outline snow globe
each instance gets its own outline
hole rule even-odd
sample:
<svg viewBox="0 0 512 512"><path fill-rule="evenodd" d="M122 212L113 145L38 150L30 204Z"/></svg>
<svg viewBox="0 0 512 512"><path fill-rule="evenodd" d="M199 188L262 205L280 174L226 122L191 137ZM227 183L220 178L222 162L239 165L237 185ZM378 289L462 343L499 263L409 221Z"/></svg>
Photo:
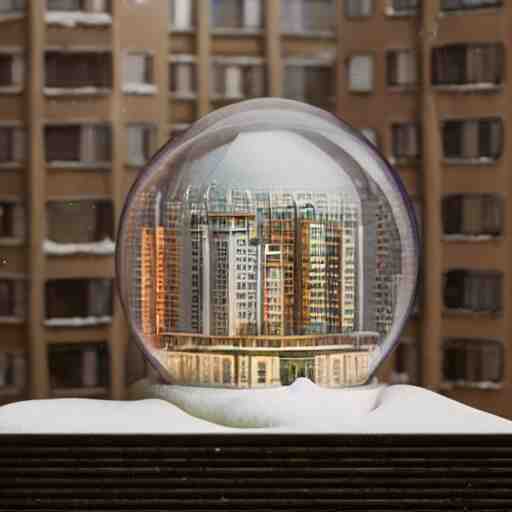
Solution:
<svg viewBox="0 0 512 512"><path fill-rule="evenodd" d="M325 111L295 101L268 98L242 102L213 112L195 123L187 132L166 144L145 167L128 195L120 223L117 246L117 278L122 304L136 342L165 382L174 385L240 389L282 387L304 378L325 389L364 385L395 346L413 304L418 276L418 236L412 208L400 179L378 151L360 133Z"/></svg>

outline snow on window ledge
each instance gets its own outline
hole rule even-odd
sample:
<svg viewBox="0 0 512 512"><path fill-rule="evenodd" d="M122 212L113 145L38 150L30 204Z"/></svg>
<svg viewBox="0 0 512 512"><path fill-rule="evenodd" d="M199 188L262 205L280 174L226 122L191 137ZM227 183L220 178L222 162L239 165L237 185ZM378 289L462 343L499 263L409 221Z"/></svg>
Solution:
<svg viewBox="0 0 512 512"><path fill-rule="evenodd" d="M123 85L122 89L123 93L127 94L142 95L152 95L156 94L158 90L156 85L147 83L129 83Z"/></svg>
<svg viewBox="0 0 512 512"><path fill-rule="evenodd" d="M111 93L111 89L107 87L83 86L85 87L77 87L73 88L65 87L43 87L43 93L47 96L70 96L93 95L107 95Z"/></svg>
<svg viewBox="0 0 512 512"><path fill-rule="evenodd" d="M481 83L457 84L432 84L433 89L437 91L444 92L470 92L479 91L483 92L487 91L490 92L494 92L502 89L504 85L491 82L483 82Z"/></svg>
<svg viewBox="0 0 512 512"><path fill-rule="evenodd" d="M496 163L497 159L489 157L484 156L480 157L473 158L455 157L447 157L443 158L443 162L447 165L466 165L470 166L489 165L493 165Z"/></svg>
<svg viewBox="0 0 512 512"><path fill-rule="evenodd" d="M21 85L10 85L8 86L0 86L0 94L4 95L11 94L21 94L25 88Z"/></svg>
<svg viewBox="0 0 512 512"><path fill-rule="evenodd" d="M461 379L457 380L452 381L446 380L441 383L441 389L445 391L453 390L458 388L462 388L484 390L498 390L503 388L502 382L484 381L468 381Z"/></svg>
<svg viewBox="0 0 512 512"><path fill-rule="evenodd" d="M191 26L178 26L171 24L167 27L169 32L178 33L192 33L195 31L195 27Z"/></svg>
<svg viewBox="0 0 512 512"><path fill-rule="evenodd" d="M44 240L43 247L44 253L48 255L67 255L80 254L103 255L112 255L115 251L115 242L108 238L101 241L85 243L58 243L48 239Z"/></svg>
<svg viewBox="0 0 512 512"><path fill-rule="evenodd" d="M263 29L260 27L238 27L234 28L224 27L214 27L210 29L212 35L227 36L249 36L260 35L263 33Z"/></svg>
<svg viewBox="0 0 512 512"><path fill-rule="evenodd" d="M47 167L54 169L68 169L70 168L84 170L111 170L111 162L93 162L71 161L60 161L56 160L54 161L47 162Z"/></svg>
<svg viewBox="0 0 512 512"><path fill-rule="evenodd" d="M83 327L101 325L110 324L112 321L112 317L107 315L102 316L77 317L63 318L52 318L44 320L44 325L48 327Z"/></svg>
<svg viewBox="0 0 512 512"><path fill-rule="evenodd" d="M477 235L465 234L443 234L443 241L472 242L489 241L502 239L501 235L494 236L496 235L481 234Z"/></svg>
<svg viewBox="0 0 512 512"><path fill-rule="evenodd" d="M78 25L87 26L107 26L112 24L112 18L110 14L106 13L91 13L80 11L47 11L45 17L46 23L50 25L59 25L57 26L72 28Z"/></svg>
<svg viewBox="0 0 512 512"><path fill-rule="evenodd" d="M417 8L403 9L394 9L392 5L388 5L385 9L385 15L389 17L412 17L417 16L419 12Z"/></svg>

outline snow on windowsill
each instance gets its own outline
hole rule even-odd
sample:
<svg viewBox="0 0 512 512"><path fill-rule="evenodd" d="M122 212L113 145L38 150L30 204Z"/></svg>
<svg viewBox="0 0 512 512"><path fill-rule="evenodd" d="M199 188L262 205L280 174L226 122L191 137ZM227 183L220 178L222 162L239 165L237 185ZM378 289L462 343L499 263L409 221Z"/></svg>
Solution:
<svg viewBox="0 0 512 512"><path fill-rule="evenodd" d="M395 10L391 5L387 5L385 9L385 15L389 17L399 18L401 17L408 18L413 17L418 15L418 9L413 9Z"/></svg>
<svg viewBox="0 0 512 512"><path fill-rule="evenodd" d="M44 320L44 325L48 327L83 327L101 325L110 324L112 321L112 317L107 315L103 316L76 317L68 318L52 318Z"/></svg>
<svg viewBox="0 0 512 512"><path fill-rule="evenodd" d="M490 82L481 82L483 83L465 84L432 84L433 89L442 92L444 91L449 92L476 92L480 91L485 92L485 91L494 92L502 89L504 85Z"/></svg>
<svg viewBox="0 0 512 512"><path fill-rule="evenodd" d="M54 161L47 162L47 167L54 169L68 169L68 168L84 170L111 170L111 162L92 162L70 161L58 161L56 160Z"/></svg>
<svg viewBox="0 0 512 512"><path fill-rule="evenodd" d="M142 95L152 95L156 94L158 90L156 85L152 84L142 83L127 83L129 84L124 84L122 89L123 93L127 94Z"/></svg>
<svg viewBox="0 0 512 512"><path fill-rule="evenodd" d="M489 157L464 158L449 158L444 157L443 162L447 165L465 165L469 166L488 165L492 165L496 164L496 159Z"/></svg>
<svg viewBox="0 0 512 512"><path fill-rule="evenodd" d="M80 11L47 11L45 17L46 23L50 25L58 25L64 27L72 28L79 25L84 26L108 26L112 24L112 18L110 14L106 13L91 13Z"/></svg>
<svg viewBox="0 0 512 512"><path fill-rule="evenodd" d="M168 27L169 32L186 34L190 34L195 32L195 27L191 26L182 27L170 24Z"/></svg>
<svg viewBox="0 0 512 512"><path fill-rule="evenodd" d="M24 87L21 85L11 85L7 86L0 86L0 95L4 95L19 94L23 93Z"/></svg>
<svg viewBox="0 0 512 512"><path fill-rule="evenodd" d="M253 28L251 27L239 27L235 28L221 27L212 27L210 31L212 35L217 36L258 36L263 34L263 29L260 27Z"/></svg>
<svg viewBox="0 0 512 512"><path fill-rule="evenodd" d="M444 381L441 385L441 390L446 391L454 390L458 388L476 389L483 390L499 390L503 388L502 383L498 383L490 381L468 381L461 379L460 380L448 381Z"/></svg>
<svg viewBox="0 0 512 512"><path fill-rule="evenodd" d="M112 255L115 251L115 242L109 238L97 242L81 243L59 243L51 240L45 239L43 243L43 249L45 254L50 255L67 255L80 254L103 255Z"/></svg>
<svg viewBox="0 0 512 512"><path fill-rule="evenodd" d="M444 241L471 242L488 241L499 240L503 238L501 236L485 235L478 235L456 234L446 234L442 236Z"/></svg>
<svg viewBox="0 0 512 512"><path fill-rule="evenodd" d="M111 89L107 87L84 86L82 87L76 87L72 88L66 87L43 87L43 93L47 96L74 96L97 95L107 95L111 93Z"/></svg>

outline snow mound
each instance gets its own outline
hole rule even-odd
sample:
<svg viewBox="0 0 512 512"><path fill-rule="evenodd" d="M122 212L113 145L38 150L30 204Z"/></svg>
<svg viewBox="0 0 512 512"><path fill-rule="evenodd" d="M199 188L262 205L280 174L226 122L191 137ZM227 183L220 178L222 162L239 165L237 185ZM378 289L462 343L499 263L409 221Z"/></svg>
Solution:
<svg viewBox="0 0 512 512"><path fill-rule="evenodd" d="M101 241L88 243L59 243L46 239L43 244L43 249L45 254L52 255L90 254L97 255L112 255L115 251L115 243L109 237Z"/></svg>
<svg viewBox="0 0 512 512"><path fill-rule="evenodd" d="M152 95L157 93L157 89L156 85L152 84L142 83L128 83L124 84L122 89L124 93L128 94L143 95Z"/></svg>
<svg viewBox="0 0 512 512"><path fill-rule="evenodd" d="M77 317L61 318L55 318L45 319L44 325L50 327L77 327L92 326L111 323L112 317L108 315L102 316Z"/></svg>
<svg viewBox="0 0 512 512"><path fill-rule="evenodd" d="M481 434L512 433L512 422L469 407L427 390L409 385L383 386L376 385L350 389L328 389L320 388L304 379L288 387L257 390L234 390L152 385L147 381L139 381L132 390L132 396L141 396L147 399L127 402L86 399L63 399L24 401L0 407L0 433L73 433L96 434L108 433L125 434L130 433L149 434L158 433L175 434L198 433L326 433L349 434ZM192 411L202 414L199 418L188 413Z"/></svg>
<svg viewBox="0 0 512 512"><path fill-rule="evenodd" d="M80 25L85 26L106 26L112 24L112 18L110 14L106 13L91 13L80 11L47 11L45 17L46 23L50 25L57 25L70 28Z"/></svg>

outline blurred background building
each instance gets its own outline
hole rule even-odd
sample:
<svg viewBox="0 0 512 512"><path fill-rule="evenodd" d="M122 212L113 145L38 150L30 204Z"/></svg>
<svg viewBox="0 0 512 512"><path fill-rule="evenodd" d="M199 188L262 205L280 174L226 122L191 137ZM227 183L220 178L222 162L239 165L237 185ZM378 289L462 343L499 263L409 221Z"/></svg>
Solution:
<svg viewBox="0 0 512 512"><path fill-rule="evenodd" d="M139 375L143 365L132 344L113 286L115 230L126 193L142 165L156 148L211 110L249 97L280 96L308 102L337 114L362 131L396 167L414 201L422 227L423 281L418 307L402 337L402 343L379 374L384 380L419 384L488 411L511 417L512 352L507 345L512 321L512 211L505 203L511 195L512 131L505 129L512 115L506 69L512 65L512 4L497 0L381 0L0 0L0 401L67 396L123 398L132 375Z"/></svg>

